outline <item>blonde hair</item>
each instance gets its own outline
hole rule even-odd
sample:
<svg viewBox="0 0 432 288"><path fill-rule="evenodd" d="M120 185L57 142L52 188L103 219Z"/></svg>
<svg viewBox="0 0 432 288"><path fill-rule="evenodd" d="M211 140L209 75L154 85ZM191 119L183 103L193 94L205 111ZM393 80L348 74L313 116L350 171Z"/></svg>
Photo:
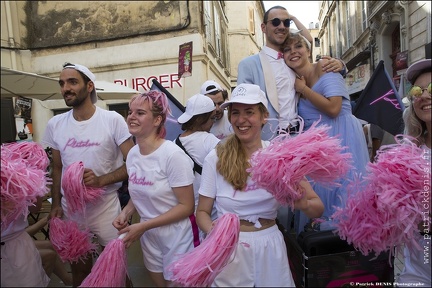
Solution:
<svg viewBox="0 0 432 288"><path fill-rule="evenodd" d="M291 32L287 37L283 43L282 46L282 51L287 46L293 43L294 42L300 42L304 44L305 44L309 51L311 50L311 44L304 36L299 33L293 33Z"/></svg>
<svg viewBox="0 0 432 288"><path fill-rule="evenodd" d="M216 147L216 152L219 159L216 165L217 170L224 178L230 184L237 190L243 190L246 188L247 180L249 173L245 170L250 167L250 164L242 144L239 139L234 133L233 135L228 136L224 143L220 144ZM262 118L267 117L268 111L266 107L260 102L258 106ZM231 104L228 108L228 118L231 119Z"/></svg>
<svg viewBox="0 0 432 288"><path fill-rule="evenodd" d="M409 106L404 110L403 115L403 120L405 125L404 130L404 134L411 136L417 139L418 145L422 145L426 143L427 134L432 132L427 130L426 122L420 119L414 110L414 106L412 102L410 102ZM414 85L417 79L422 75L431 72L431 67L429 66L416 73L415 77L411 77L410 82Z"/></svg>
<svg viewBox="0 0 432 288"><path fill-rule="evenodd" d="M411 136L417 139L419 145L421 145L425 144L428 131L427 130L426 123L419 118L416 114L412 103L410 103L409 107L406 108L403 113L403 119L405 126L404 130L404 134Z"/></svg>
<svg viewBox="0 0 432 288"><path fill-rule="evenodd" d="M248 175L246 169L250 167L249 163L241 143L237 136L235 134L231 134L221 146L221 144L216 147L216 152L219 159L216 168L219 173L223 176L225 180L229 183L237 190L243 190L246 186Z"/></svg>

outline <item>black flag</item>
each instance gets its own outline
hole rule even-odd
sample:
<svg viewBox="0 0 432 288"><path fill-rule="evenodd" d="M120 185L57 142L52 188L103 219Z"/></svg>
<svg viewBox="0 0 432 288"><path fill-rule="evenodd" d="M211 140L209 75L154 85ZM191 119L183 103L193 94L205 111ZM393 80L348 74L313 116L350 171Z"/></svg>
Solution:
<svg viewBox="0 0 432 288"><path fill-rule="evenodd" d="M353 114L358 118L377 125L386 131L393 135L402 133L404 125L402 117L404 105L390 77L385 69L383 60L381 60L370 79L365 88L362 92L353 110Z"/></svg>
<svg viewBox="0 0 432 288"><path fill-rule="evenodd" d="M150 90L156 90L165 93L169 101L169 105L171 110L172 115L168 115L165 125L167 132L165 139L170 140L175 140L179 134L183 133L181 126L177 121L178 117L185 112L185 107L167 90L160 84L157 80L153 79L153 83Z"/></svg>

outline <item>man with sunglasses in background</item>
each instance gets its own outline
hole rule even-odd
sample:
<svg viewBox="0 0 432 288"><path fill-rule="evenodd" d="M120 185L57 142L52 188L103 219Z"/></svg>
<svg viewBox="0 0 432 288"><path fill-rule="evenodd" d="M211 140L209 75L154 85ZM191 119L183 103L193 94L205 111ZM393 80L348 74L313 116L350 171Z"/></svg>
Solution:
<svg viewBox="0 0 432 288"><path fill-rule="evenodd" d="M261 27L266 39L266 43L259 53L245 58L238 64L238 73L237 84L246 83L259 85L261 89L265 92L270 103L269 108L270 115L268 123L270 129L263 130L263 139L267 140L273 137L276 132L286 133L294 133L298 132L298 126L297 104L298 100L294 87L296 73L285 64L281 50L281 46L284 41L290 32L291 21L300 29L299 33L312 43L312 37L308 29L294 16L289 14L287 10L281 6L274 6L265 12L263 21ZM344 68L344 64L340 61L326 56L322 56L332 61L322 68L327 72L339 72Z"/></svg>
<svg viewBox="0 0 432 288"><path fill-rule="evenodd" d="M281 47L289 33L295 32L295 29L289 29L292 21L300 31L296 31L313 44L311 33L295 16L289 14L285 7L279 6L274 6L265 12L263 21L261 27L266 39L266 43L259 53L245 58L241 60L238 66L238 73L237 84L246 83L258 85L266 94L269 101L268 109L270 114L268 120L267 127L263 128L262 135L263 140L268 140L272 138L277 134L284 133L296 134L300 125L297 110L297 105L299 98L294 88L296 73L285 64ZM323 66L323 70L327 72L340 72L345 76L346 70L342 61L326 56L321 57L329 60L326 66ZM278 212L278 222L287 229L289 230L291 226L292 214L287 207L281 207Z"/></svg>

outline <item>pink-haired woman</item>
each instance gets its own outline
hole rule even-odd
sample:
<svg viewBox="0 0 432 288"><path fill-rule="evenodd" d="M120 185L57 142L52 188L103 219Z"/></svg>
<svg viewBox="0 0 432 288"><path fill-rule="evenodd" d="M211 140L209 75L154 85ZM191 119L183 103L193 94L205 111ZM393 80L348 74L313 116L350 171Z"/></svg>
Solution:
<svg viewBox="0 0 432 288"><path fill-rule="evenodd" d="M127 121L129 132L136 138L136 144L130 151L126 163L129 179L129 190L131 198L118 217L114 220L113 225L119 230L119 234L127 233L124 241L127 248L135 241L140 239L145 265L155 285L159 287L169 286L171 281L166 268L178 255L186 252L193 248L193 232L198 233L198 229L193 229L195 222L193 215L194 211L194 199L193 184L194 178L192 161L181 148L171 141L165 140L166 130L164 125L170 112L167 96L163 93L158 91L149 91L151 92L136 95L130 100ZM128 221L136 210L141 218L139 223L128 225Z"/></svg>

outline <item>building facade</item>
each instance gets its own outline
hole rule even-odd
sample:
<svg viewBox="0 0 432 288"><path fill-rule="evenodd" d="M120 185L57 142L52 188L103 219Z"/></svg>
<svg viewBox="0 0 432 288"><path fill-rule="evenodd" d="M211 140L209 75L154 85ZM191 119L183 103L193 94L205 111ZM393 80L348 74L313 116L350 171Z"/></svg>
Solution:
<svg viewBox="0 0 432 288"><path fill-rule="evenodd" d="M2 67L39 74L55 78L59 75L62 65L66 62L84 64L95 74L97 79L120 84L142 92L149 90L152 84L151 80L155 79L183 104L193 95L198 93L202 83L209 79L217 81L221 86L229 91L236 84L237 65L242 58L258 52L264 42L260 27L265 9L261 1L55 1L1 1L1 59ZM38 142L43 135L46 124L52 116L67 109L63 100L33 100L32 112L33 128L33 139ZM192 76L183 78L178 78L179 54L179 46L192 41ZM96 105L109 110L125 109L128 99L98 101ZM2 98L2 112L5 103ZM2 123L2 132L6 129Z"/></svg>
<svg viewBox="0 0 432 288"><path fill-rule="evenodd" d="M405 73L407 67L418 60L431 57L431 1L321 1L319 17L320 27L319 36L323 54L344 59L350 72L347 76L347 83L353 101L357 98L365 86L379 61L383 60L387 72L393 79L398 90L401 83L406 84ZM407 85L405 85L401 92L406 92Z"/></svg>

